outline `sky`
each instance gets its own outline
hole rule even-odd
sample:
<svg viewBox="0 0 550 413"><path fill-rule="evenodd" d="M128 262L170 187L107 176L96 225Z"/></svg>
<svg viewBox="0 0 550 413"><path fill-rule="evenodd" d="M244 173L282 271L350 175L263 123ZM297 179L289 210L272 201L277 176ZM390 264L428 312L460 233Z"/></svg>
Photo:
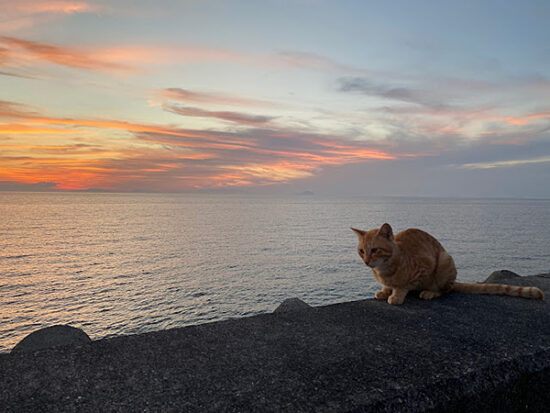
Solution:
<svg viewBox="0 0 550 413"><path fill-rule="evenodd" d="M42 191L89 190L163 192L216 191L226 192L293 193L312 191L319 194L369 196L550 197L550 4L546 1L471 1L227 0L91 1L49 0L0 0L0 189Z"/></svg>

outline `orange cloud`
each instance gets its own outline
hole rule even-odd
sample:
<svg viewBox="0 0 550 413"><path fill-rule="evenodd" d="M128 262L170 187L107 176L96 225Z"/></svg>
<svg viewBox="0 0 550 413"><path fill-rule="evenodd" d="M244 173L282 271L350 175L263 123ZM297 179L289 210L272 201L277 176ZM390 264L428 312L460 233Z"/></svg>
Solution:
<svg viewBox="0 0 550 413"><path fill-rule="evenodd" d="M7 134L57 134L70 133L70 130L64 130L57 128L51 128L39 127L28 125L20 124L16 124L0 123L0 133Z"/></svg>
<svg viewBox="0 0 550 413"><path fill-rule="evenodd" d="M231 187L258 185L267 185L287 182L296 179L305 178L313 175L313 168L297 164L293 164L288 162L275 162L277 163L254 164L239 166L230 166L222 167L219 174L207 177L201 186L196 186L196 188L206 187L210 188Z"/></svg>
<svg viewBox="0 0 550 413"><path fill-rule="evenodd" d="M398 155L391 154L366 142L355 142L339 138L272 127L263 129L253 128L237 131L195 130L163 125L144 124L106 119L80 119L51 117L25 106L7 102L0 102L0 116L17 123L0 123L0 130L5 131L5 138L0 141L1 159L0 181L12 181L28 183L57 182L60 189L76 189L97 188L117 190L158 190L171 191L194 188L246 185L264 185L285 182L310 176L326 166L376 159L395 159ZM112 140L110 129L128 133L130 139ZM221 116L220 113L206 111L195 114ZM39 138L44 133L49 134L46 140Z"/></svg>
<svg viewBox="0 0 550 413"><path fill-rule="evenodd" d="M48 61L48 62L72 68L106 72L140 72L138 68L127 64L101 58L90 52L79 51L74 48L56 46L44 43L30 41L14 37L0 36L0 44L7 48L4 58L5 64L18 65L27 64L35 60Z"/></svg>
<svg viewBox="0 0 550 413"><path fill-rule="evenodd" d="M8 16L12 16L23 13L28 14L38 14L43 13L62 14L85 13L99 12L105 8L99 5L81 1L70 1L56 0L52 1L42 0L9 0L2 2L2 7L5 7L7 12Z"/></svg>
<svg viewBox="0 0 550 413"><path fill-rule="evenodd" d="M41 24L51 23L52 20L68 16L79 13L96 13L107 10L105 6L83 1L43 0L2 0L0 3L2 10L2 20L0 23L0 31L7 32L15 31Z"/></svg>
<svg viewBox="0 0 550 413"><path fill-rule="evenodd" d="M251 63L256 60L253 56L242 53L220 49L204 47L199 47L187 45L124 45L126 46L108 47L93 50L95 58L111 61L125 62L131 64L149 65L180 64L198 62L204 63L213 62L236 63Z"/></svg>
<svg viewBox="0 0 550 413"><path fill-rule="evenodd" d="M539 113L535 113L522 116L509 116L496 119L501 120L511 125L521 126L529 124L539 119L550 119L550 112L543 112Z"/></svg>

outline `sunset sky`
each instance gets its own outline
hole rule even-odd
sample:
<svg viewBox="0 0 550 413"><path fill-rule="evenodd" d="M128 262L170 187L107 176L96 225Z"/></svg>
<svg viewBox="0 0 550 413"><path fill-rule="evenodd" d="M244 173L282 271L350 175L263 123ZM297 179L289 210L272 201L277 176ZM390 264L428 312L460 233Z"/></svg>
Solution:
<svg viewBox="0 0 550 413"><path fill-rule="evenodd" d="M310 190L320 194L523 197L550 197L550 11L549 1L462 1L232 0L76 1L0 0L0 190L94 190L172 192L212 190L272 193L293 193Z"/></svg>

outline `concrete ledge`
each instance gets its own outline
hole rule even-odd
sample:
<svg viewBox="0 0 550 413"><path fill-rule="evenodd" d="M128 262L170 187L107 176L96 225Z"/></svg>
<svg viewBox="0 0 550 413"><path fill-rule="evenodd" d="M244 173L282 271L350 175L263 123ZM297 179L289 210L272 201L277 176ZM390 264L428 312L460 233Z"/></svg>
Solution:
<svg viewBox="0 0 550 413"><path fill-rule="evenodd" d="M518 411L546 411L550 398L550 315L548 302L511 297L452 294L430 301L423 301L413 295L400 307L371 299L301 310L281 312L157 332L97 341L81 346L60 347L28 353L0 354L0 405L4 411L279 411L360 411L413 412L434 410L451 412ZM511 278L513 284L538 286L550 298L550 276Z"/></svg>

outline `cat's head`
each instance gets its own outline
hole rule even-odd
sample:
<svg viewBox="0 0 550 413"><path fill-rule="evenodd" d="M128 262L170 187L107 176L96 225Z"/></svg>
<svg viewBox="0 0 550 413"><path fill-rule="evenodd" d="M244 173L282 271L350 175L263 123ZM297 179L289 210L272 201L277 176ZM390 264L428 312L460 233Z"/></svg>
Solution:
<svg viewBox="0 0 550 413"><path fill-rule="evenodd" d="M371 268L381 268L385 266L394 254L394 250L396 245L394 241L393 231L390 225L385 222L380 228L367 231L351 228L357 235L359 240L358 247L358 253L365 264Z"/></svg>

